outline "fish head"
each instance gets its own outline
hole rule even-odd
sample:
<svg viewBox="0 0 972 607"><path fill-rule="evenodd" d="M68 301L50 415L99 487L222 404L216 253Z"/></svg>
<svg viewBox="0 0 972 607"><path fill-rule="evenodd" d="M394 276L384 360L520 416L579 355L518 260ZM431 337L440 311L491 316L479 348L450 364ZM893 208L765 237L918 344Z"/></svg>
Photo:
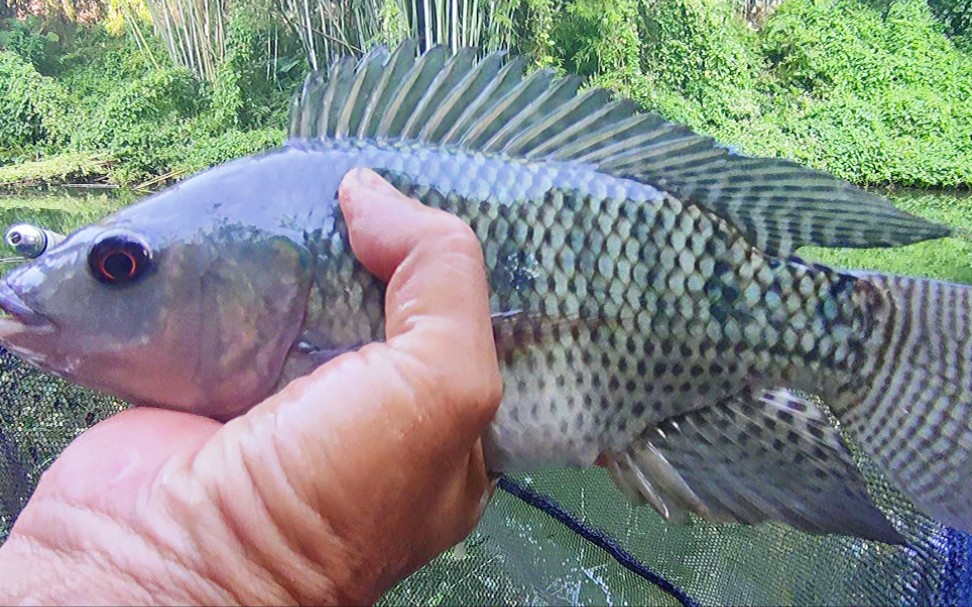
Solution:
<svg viewBox="0 0 972 607"><path fill-rule="evenodd" d="M287 353L299 334L309 287L309 256L299 243L279 230L260 228L252 217L242 221L213 201L212 188L189 184L162 193L74 233L44 255L10 272L0 283L0 345L38 367L68 380L140 404L154 405L224 419L240 414L269 394L279 378ZM219 199L245 198L224 182Z"/></svg>

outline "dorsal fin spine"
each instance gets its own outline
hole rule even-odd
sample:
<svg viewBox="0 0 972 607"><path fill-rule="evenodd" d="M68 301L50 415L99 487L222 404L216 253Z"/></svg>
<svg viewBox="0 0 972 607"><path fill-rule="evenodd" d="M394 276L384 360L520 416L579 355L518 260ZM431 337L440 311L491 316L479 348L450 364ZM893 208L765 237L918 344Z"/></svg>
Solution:
<svg viewBox="0 0 972 607"><path fill-rule="evenodd" d="M559 148L563 148L564 141L568 140L573 136L584 131L589 125L593 124L602 117L618 108L617 102L610 102L586 118L575 123L567 128L554 138L537 146L532 152L532 157L539 158L551 153L553 149Z"/></svg>
<svg viewBox="0 0 972 607"><path fill-rule="evenodd" d="M498 67L500 56L490 55L475 65L474 69L470 70L466 76L450 91L439 108L433 113L418 135L419 139L427 139L433 137L447 116L456 109L457 105L464 95L465 91L473 86L483 74L491 71L493 67Z"/></svg>
<svg viewBox="0 0 972 607"><path fill-rule="evenodd" d="M609 97L606 92L578 92L577 78L555 78L549 70L538 70L523 77L524 59L515 57L504 65L495 53L477 61L474 50L466 49L454 57L446 47L436 47L415 58L416 42L408 41L388 55L386 48L368 55L356 65L350 58L334 63L325 82L321 71L310 76L292 113L290 137L326 139L356 137L415 142L431 146L449 146L521 161L582 163L611 176L637 181L669 192L736 225L749 241L773 255L788 256L802 245L867 247L900 245L949 235L950 229L901 212L880 198L829 176L780 158L749 158L655 114L641 112L631 100L595 102Z"/></svg>
<svg viewBox="0 0 972 607"><path fill-rule="evenodd" d="M417 47L417 42L413 40L406 40L392 52L391 56L383 65L382 73L376 86L376 90L372 95L372 99L365 111L358 131L360 137L374 137L378 135L378 121L374 117L385 115L385 111L394 95L395 89L392 84L395 80L403 75L414 64Z"/></svg>
<svg viewBox="0 0 972 607"><path fill-rule="evenodd" d="M399 133L388 133L391 129L392 124L399 114L403 105L407 100L416 82L422 77L425 67L434 56L441 55L441 50L433 56L430 51L425 54L412 64L411 68L405 77L402 85L398 87L397 92L390 101L388 106L379 124L378 131L387 133L394 138Z"/></svg>
<svg viewBox="0 0 972 607"><path fill-rule="evenodd" d="M489 129L497 126L498 118L531 90L537 83L545 80L549 82L551 74L547 71L538 71L529 75L525 80L521 81L521 85L510 90L493 105L487 112L463 137L459 142L460 146L467 143L478 145L482 150L486 149L478 139L485 132Z"/></svg>
<svg viewBox="0 0 972 607"><path fill-rule="evenodd" d="M341 114L339 122L335 130L336 135L342 137L352 137L357 135L361 122L361 118L369 105L375 90L374 86L366 86L376 78L380 77L380 69L384 64L388 54L387 47L377 47L369 52L359 66L358 72L349 95L349 100Z"/></svg>
<svg viewBox="0 0 972 607"><path fill-rule="evenodd" d="M590 95L574 95L557 109L511 137L502 148L504 152L513 156L518 156L521 151L521 147L527 144L557 123L571 114L574 110L588 99ZM568 90L573 87L575 93L580 84L580 79L578 78L567 86Z"/></svg>
<svg viewBox="0 0 972 607"><path fill-rule="evenodd" d="M596 145L605 141L609 141L612 137L625 130L631 126L642 121L644 117L637 115L632 115L619 124L609 128L603 128L593 133L585 139L578 140L573 144L559 150L556 156L580 162L587 162L587 158L594 156L601 149ZM591 150L585 153L585 150Z"/></svg>
<svg viewBox="0 0 972 607"><path fill-rule="evenodd" d="M572 82L565 78L556 82L532 101L526 105L488 140L484 145L484 149L505 152L505 147L509 138L513 136L522 129L522 125L534 114L535 110L551 99L555 98L566 90L570 90Z"/></svg>
<svg viewBox="0 0 972 607"><path fill-rule="evenodd" d="M458 118L455 125L447 131L443 138L445 143L459 145L475 126L471 118L477 115L477 112L485 111L493 93L510 84L510 78L518 78L525 66L525 61L521 58L517 58L502 67L493 82L485 88L469 107Z"/></svg>
<svg viewBox="0 0 972 607"><path fill-rule="evenodd" d="M464 77L470 74L475 55L473 49L462 49L447 62L445 66L436 76L416 105L422 111L415 111L410 117L403 128L401 137L405 139L415 138L420 140L419 133L424 125L428 124L430 115L435 113L437 106L431 102L438 99L440 105L442 101L441 97L443 89L447 92L461 90L458 84L464 82ZM449 87L443 86L458 76L458 82Z"/></svg>

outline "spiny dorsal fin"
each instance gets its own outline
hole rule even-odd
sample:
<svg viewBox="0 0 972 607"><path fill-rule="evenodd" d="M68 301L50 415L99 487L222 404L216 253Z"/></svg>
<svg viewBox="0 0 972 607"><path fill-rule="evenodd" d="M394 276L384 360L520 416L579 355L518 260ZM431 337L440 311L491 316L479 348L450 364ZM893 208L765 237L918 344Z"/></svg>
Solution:
<svg viewBox="0 0 972 607"><path fill-rule="evenodd" d="M436 47L417 57L415 41L407 41L390 53L386 48L377 48L358 61L346 58L333 64L329 71L311 74L295 100L289 135L291 139L334 139L359 137L420 142L536 161L574 161L593 165L605 173L646 183L694 203L736 225L754 245L772 254L789 255L802 245L861 247L896 246L949 235L950 229L900 211L884 199L827 174L783 159L746 157L653 113L642 112L629 100L611 101L608 92L596 88L579 92L579 77L556 78L551 70L540 70L523 77L525 62L519 57L507 62L504 53L493 53L477 61L475 51L466 48L451 57L446 47Z"/></svg>
<svg viewBox="0 0 972 607"><path fill-rule="evenodd" d="M678 519L691 510L707 520L753 524L768 520L782 521L811 533L840 533L897 544L904 540L868 498L865 482L840 436L823 412L814 404L783 388L752 395L735 396L715 405L668 420L649 430L623 453L604 454L608 468L618 485L636 501L648 502L668 519Z"/></svg>

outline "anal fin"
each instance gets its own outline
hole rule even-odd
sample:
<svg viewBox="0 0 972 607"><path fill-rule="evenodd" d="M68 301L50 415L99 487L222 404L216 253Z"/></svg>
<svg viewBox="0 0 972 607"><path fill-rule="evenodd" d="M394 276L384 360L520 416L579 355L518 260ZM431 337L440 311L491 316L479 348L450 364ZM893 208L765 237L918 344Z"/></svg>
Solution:
<svg viewBox="0 0 972 607"><path fill-rule="evenodd" d="M905 541L869 499L864 480L838 432L817 405L788 390L780 389L756 394L737 395L712 406L670 419L650 428L624 452L605 454L603 460L616 483L634 501L649 503L667 519L679 521L690 511L709 521L753 524L774 519L811 533L839 533L899 545Z"/></svg>

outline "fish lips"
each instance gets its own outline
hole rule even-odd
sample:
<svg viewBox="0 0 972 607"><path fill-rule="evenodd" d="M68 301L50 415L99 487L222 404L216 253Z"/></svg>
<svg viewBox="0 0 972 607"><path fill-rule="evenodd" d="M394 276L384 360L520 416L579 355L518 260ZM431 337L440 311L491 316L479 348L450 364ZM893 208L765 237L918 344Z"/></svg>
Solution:
<svg viewBox="0 0 972 607"><path fill-rule="evenodd" d="M0 316L0 344L7 338L19 333L45 334L53 332L55 326L48 319L31 308L7 281L0 281L0 309L6 316Z"/></svg>

